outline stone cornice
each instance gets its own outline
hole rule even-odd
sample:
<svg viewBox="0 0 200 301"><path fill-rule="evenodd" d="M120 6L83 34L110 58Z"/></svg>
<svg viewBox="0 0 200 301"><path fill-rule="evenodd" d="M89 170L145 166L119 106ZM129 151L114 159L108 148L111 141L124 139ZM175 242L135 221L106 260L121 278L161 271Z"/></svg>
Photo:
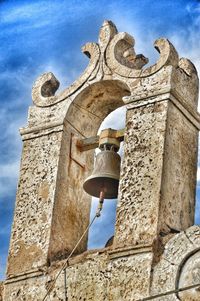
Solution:
<svg viewBox="0 0 200 301"><path fill-rule="evenodd" d="M55 132L59 132L63 130L63 122L55 121L57 122L52 122L41 124L37 126L30 127L20 128L20 133L22 137L22 141L27 140L50 134L50 133Z"/></svg>
<svg viewBox="0 0 200 301"><path fill-rule="evenodd" d="M144 98L136 98L131 96L127 96L123 98L124 103L127 105L127 109L131 109L139 107L149 105L147 104L152 104L156 102L159 102L168 100L172 102L185 116L199 131L200 129L200 114L195 110L189 106L174 92L172 91L170 92L166 86L166 89L161 90L160 93L155 94Z"/></svg>

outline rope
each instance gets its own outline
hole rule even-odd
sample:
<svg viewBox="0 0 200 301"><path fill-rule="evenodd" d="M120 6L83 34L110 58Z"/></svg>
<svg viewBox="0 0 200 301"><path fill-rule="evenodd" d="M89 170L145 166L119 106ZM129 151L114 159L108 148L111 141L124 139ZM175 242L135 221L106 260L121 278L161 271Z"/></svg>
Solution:
<svg viewBox="0 0 200 301"><path fill-rule="evenodd" d="M67 266L68 265L68 261L73 254L87 232L92 225L95 220L98 217L95 215L90 224L89 224L80 238L71 252L67 258L65 262L60 270L54 279L52 283L47 291L46 295L45 296L42 300L43 301L45 301L47 297L54 287L55 284L58 278L62 272Z"/></svg>
<svg viewBox="0 0 200 301"><path fill-rule="evenodd" d="M100 194L99 205L97 209L97 211L95 215L92 220L86 228L84 232L80 238L77 242L73 249L65 261L59 272L58 272L49 288L46 293L42 301L45 301L46 299L49 295L54 287L55 284L58 278L62 272L64 270L65 270L68 265L68 261L73 254L80 243L90 228L94 222L96 218L100 217L103 204L104 200L104 197L102 191Z"/></svg>
<svg viewBox="0 0 200 301"><path fill-rule="evenodd" d="M192 289L198 287L200 287L200 283L198 284L196 284L181 288L176 289L174 290L168 291L164 293L161 293L156 295L150 296L142 299L136 300L139 301L147 301L156 299L160 297L162 297L173 294L181 292Z"/></svg>

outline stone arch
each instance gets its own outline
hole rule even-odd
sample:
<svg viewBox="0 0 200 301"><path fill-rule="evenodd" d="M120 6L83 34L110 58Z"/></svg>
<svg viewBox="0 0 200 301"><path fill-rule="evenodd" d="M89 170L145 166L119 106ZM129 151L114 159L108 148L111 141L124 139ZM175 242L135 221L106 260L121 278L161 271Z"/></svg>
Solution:
<svg viewBox="0 0 200 301"><path fill-rule="evenodd" d="M200 283L200 259L199 261L200 248L196 246L192 251L187 254L186 255L184 259L180 265L177 272L176 285L176 289L178 289L192 285ZM198 287L191 290L187 290L176 294L178 300L183 300L187 301L191 300L192 301L199 300L200 293L199 291L199 287Z"/></svg>
<svg viewBox="0 0 200 301"><path fill-rule="evenodd" d="M55 195L55 203L53 212L49 250L49 261L65 257L73 248L77 240L82 234L89 222L91 199L83 190L82 186L84 180L92 171L93 166L94 150L82 152L77 148L76 144L78 139L95 136L102 122L106 116L117 108L124 105L122 98L130 94L128 86L120 80L106 80L94 83L84 88L74 99L69 106L64 121L63 136L62 138ZM77 248L77 254L85 251L87 247L87 236Z"/></svg>
<svg viewBox="0 0 200 301"><path fill-rule="evenodd" d="M200 250L200 230L199 226L193 226L184 231L179 233L174 236L166 243L163 254L160 261L154 268L151 290L152 295L178 289L199 283L200 275L200 262L199 258ZM195 289L185 291L171 295L163 297L163 300L170 300L194 301L199 300L200 293L198 288L193 288Z"/></svg>
<svg viewBox="0 0 200 301"><path fill-rule="evenodd" d="M65 119L68 122L82 133L83 136L92 136L96 135L101 123L110 113L124 104L122 100L124 96L130 95L130 91L128 86L123 82L119 80L104 80L92 84L83 89L75 98L72 102L67 112Z"/></svg>

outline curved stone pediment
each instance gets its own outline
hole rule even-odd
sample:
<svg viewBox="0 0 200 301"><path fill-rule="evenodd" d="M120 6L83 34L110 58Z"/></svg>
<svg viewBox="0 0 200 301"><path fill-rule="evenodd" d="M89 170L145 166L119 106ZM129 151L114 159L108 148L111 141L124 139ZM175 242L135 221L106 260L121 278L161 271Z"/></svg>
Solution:
<svg viewBox="0 0 200 301"><path fill-rule="evenodd" d="M33 102L36 106L43 107L51 106L69 97L84 86L87 83L98 81L105 79L117 79L125 82L129 81L138 80L149 77L156 73L163 68L167 66L173 66L173 67L182 69L188 76L196 75L196 70L192 63L187 59L180 59L176 50L169 40L164 38L157 39L154 44L155 49L159 52L160 56L158 60L155 64L145 68L145 66L149 60L142 54L136 54L134 49L135 41L133 37L125 32L118 33L116 26L110 21L104 21L99 34L99 43L88 43L82 47L82 52L89 57L90 61L87 67L81 76L70 86L63 91L57 94L55 94L59 86L59 82L52 72L42 74L35 82L33 86L32 93Z"/></svg>

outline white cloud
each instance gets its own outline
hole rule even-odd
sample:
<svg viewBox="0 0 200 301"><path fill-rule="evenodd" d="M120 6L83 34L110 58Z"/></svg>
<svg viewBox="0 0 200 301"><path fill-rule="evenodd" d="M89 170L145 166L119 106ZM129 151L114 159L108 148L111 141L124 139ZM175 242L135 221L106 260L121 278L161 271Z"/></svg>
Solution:
<svg viewBox="0 0 200 301"><path fill-rule="evenodd" d="M8 155L9 151L11 151L12 155L10 158L13 162L19 159L19 151L21 151L22 142L21 139L18 129L23 125L24 125L26 118L26 116L21 117L20 112L18 115L17 112L13 112L13 116L8 110L2 110L0 114L1 114L0 127L1 125L2 131L1 136L2 142L2 146L1 144L2 150L4 146L5 148L4 153L1 155ZM2 161L2 156L0 159L0 165ZM15 116L15 118L12 117Z"/></svg>
<svg viewBox="0 0 200 301"><path fill-rule="evenodd" d="M200 171L200 166L198 166L197 171L197 182L200 182ZM200 183L199 183L198 187L200 184Z"/></svg>
<svg viewBox="0 0 200 301"><path fill-rule="evenodd" d="M10 209L8 210L13 210L13 203L15 200L15 195L17 184L17 179L14 180L6 179L6 181L2 182L4 181L0 180L0 204L3 204L3 207L5 204L5 208ZM12 211L8 212L11 213Z"/></svg>
<svg viewBox="0 0 200 301"><path fill-rule="evenodd" d="M5 251L3 252L1 252L0 265L0 279L1 279L3 280L5 276L5 272L7 260L7 252Z"/></svg>
<svg viewBox="0 0 200 301"><path fill-rule="evenodd" d="M15 27L7 29L9 33L14 31L18 32L22 31L24 32L30 29L44 28L50 24L60 24L68 22L69 23L76 20L84 19L87 14L93 13L97 5L99 10L98 4L94 2L91 6L90 1L85 1L80 4L76 1L71 0L66 2L62 0L58 2L50 1L49 2L40 0L39 2L21 3L20 4L16 2L14 5L8 5L5 3L2 8L0 15L1 25L15 24Z"/></svg>
<svg viewBox="0 0 200 301"><path fill-rule="evenodd" d="M20 158L22 143L20 135L18 131L19 126L23 124L23 119L25 121L25 116L22 120L15 112L15 119L10 117L10 112L6 109L2 109L0 114L1 116L0 125L2 129L1 138L1 146L0 169L0 202L4 201L8 202L9 198L14 194L16 189L18 176L19 172Z"/></svg>
<svg viewBox="0 0 200 301"><path fill-rule="evenodd" d="M1 24L6 24L26 21L31 22L35 21L39 21L35 26L38 27L45 25L46 25L51 22L50 16L51 17L56 16L58 12L63 13L62 9L60 9L60 4L59 6L54 2L49 3L48 5L46 1L41 1L36 3L32 2L23 4L8 5L8 6L4 5L4 9L2 9L2 13L0 14L1 20ZM32 25L34 26L34 23Z"/></svg>
<svg viewBox="0 0 200 301"><path fill-rule="evenodd" d="M5 178L12 178L16 179L18 177L19 169L19 160L18 159L17 161L9 163L5 163L5 164L0 163L0 179Z"/></svg>
<svg viewBox="0 0 200 301"><path fill-rule="evenodd" d="M99 129L99 132L104 129L108 128L119 129L123 129L125 126L125 120L126 110L125 106L117 109L110 113L103 121Z"/></svg>
<svg viewBox="0 0 200 301"><path fill-rule="evenodd" d="M20 166L19 160L15 162L14 162L2 164L1 162L0 167L0 203L4 202L5 200L8 204L8 200L12 197L16 190L18 177L19 177L19 164Z"/></svg>

